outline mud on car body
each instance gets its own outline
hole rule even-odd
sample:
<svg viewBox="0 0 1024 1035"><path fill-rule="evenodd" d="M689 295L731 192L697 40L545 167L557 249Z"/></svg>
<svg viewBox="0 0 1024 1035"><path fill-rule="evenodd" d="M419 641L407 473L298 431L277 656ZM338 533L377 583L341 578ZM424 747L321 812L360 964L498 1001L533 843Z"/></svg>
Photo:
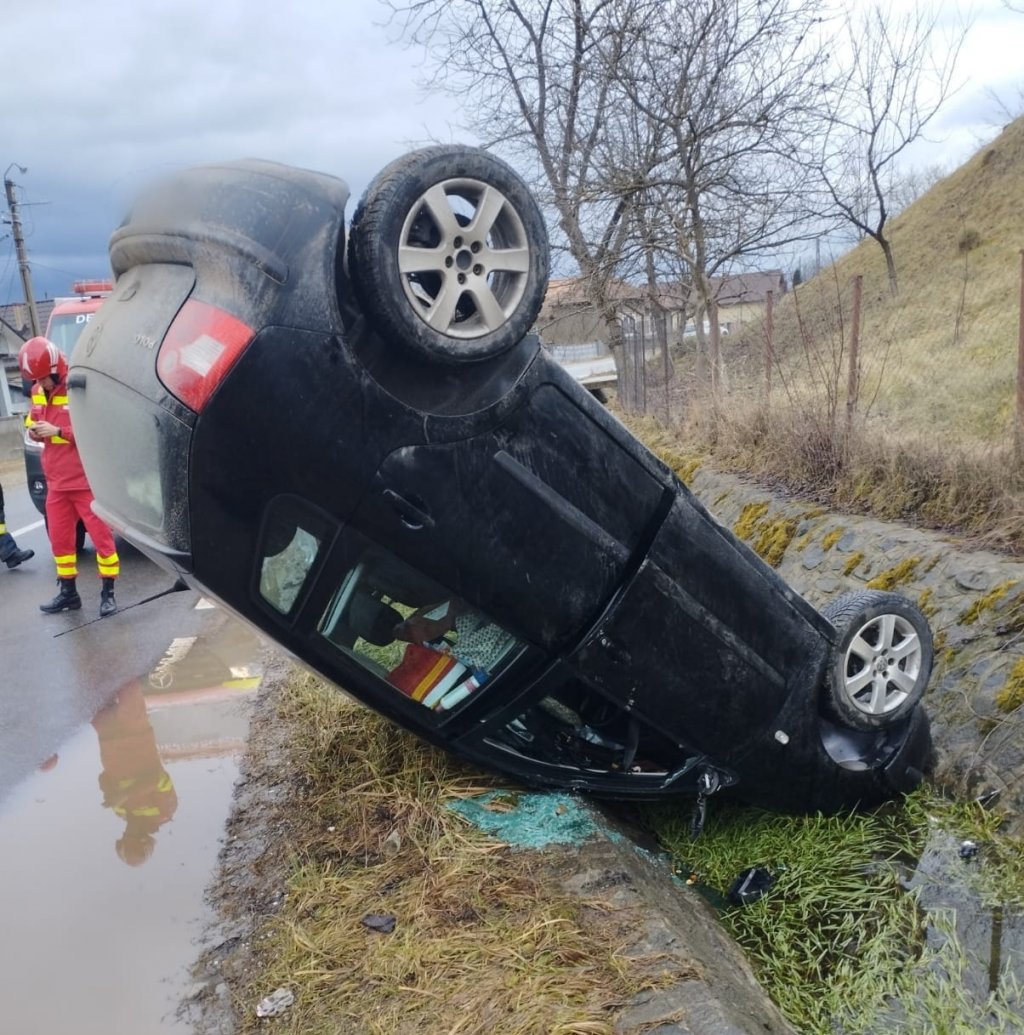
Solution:
<svg viewBox="0 0 1024 1035"><path fill-rule="evenodd" d="M530 332L548 280L548 244L538 205L508 166L479 149L437 146L403 156L375 178L346 228L347 187L337 178L271 163L246 161L199 167L151 189L110 240L116 288L75 350L68 384L77 435L102 518L157 562L218 600L327 678L434 744L531 785L578 788L618 799L698 794L724 789L776 809L831 810L880 801L917 785L931 748L921 700L931 667L932 639L920 611L893 593L853 593L821 614L707 512L680 481L544 351Z"/></svg>

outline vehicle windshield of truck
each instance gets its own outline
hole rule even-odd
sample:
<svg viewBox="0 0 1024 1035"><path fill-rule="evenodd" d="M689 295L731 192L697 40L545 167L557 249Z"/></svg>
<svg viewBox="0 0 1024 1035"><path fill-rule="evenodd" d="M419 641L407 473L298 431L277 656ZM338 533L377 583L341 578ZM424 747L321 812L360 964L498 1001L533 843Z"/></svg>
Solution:
<svg viewBox="0 0 1024 1035"><path fill-rule="evenodd" d="M47 329L47 336L66 356L70 355L77 341L93 316L93 313L70 313L66 314L53 314Z"/></svg>

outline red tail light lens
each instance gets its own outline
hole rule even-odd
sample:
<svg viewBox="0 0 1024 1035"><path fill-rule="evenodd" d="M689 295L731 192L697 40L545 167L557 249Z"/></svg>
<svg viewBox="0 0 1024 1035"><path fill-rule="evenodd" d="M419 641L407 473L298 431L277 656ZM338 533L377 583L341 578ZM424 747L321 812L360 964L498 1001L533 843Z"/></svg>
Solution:
<svg viewBox="0 0 1024 1035"><path fill-rule="evenodd" d="M253 329L234 316L202 301L189 299L182 308L166 333L157 357L157 373L165 387L177 398L196 413L201 412L211 395L255 336Z"/></svg>

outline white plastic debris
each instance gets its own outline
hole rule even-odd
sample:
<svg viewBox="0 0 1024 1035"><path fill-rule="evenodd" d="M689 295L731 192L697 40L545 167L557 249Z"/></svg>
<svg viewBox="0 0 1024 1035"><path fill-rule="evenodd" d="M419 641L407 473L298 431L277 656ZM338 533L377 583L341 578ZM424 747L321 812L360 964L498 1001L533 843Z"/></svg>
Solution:
<svg viewBox="0 0 1024 1035"><path fill-rule="evenodd" d="M290 989L279 988L261 1000L256 1008L256 1015L261 1018L280 1015L294 1003L294 994Z"/></svg>
<svg viewBox="0 0 1024 1035"><path fill-rule="evenodd" d="M391 857L397 855L401 850L402 843L401 836L397 828L394 828L384 840L382 847L385 855Z"/></svg>

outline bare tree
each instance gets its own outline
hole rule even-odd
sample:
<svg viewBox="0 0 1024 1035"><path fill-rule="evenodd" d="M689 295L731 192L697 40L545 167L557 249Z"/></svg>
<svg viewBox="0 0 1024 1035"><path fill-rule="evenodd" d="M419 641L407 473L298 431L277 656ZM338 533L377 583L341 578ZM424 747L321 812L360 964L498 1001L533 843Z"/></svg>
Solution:
<svg viewBox="0 0 1024 1035"><path fill-rule="evenodd" d="M521 164L535 171L541 199L554 208L565 247L578 267L587 298L604 320L610 347L619 362L622 334L616 318L614 277L630 227L629 206L641 186L632 174L642 156L635 155L628 171L618 170L612 179L598 171L602 160L607 170L607 133L624 103L614 70L640 31L642 16L653 0L382 0L407 43L425 47L432 59L433 84L465 100L467 123L485 143L517 156ZM651 153L650 141L642 153Z"/></svg>
<svg viewBox="0 0 1024 1035"><path fill-rule="evenodd" d="M661 210L661 231L647 240L661 243L663 258L693 290L696 332L713 390L717 387L721 372L714 276L727 268L748 265L755 257L808 237L807 169L794 159L820 124L825 59L816 31L822 20L817 0L666 0L648 11L642 36L624 51L618 67L619 83L630 102L664 138L658 163L645 170L634 169L634 178L643 174L647 203Z"/></svg>
<svg viewBox="0 0 1024 1035"><path fill-rule="evenodd" d="M940 164L931 164L924 167L914 167L902 170L894 177L890 197L890 210L893 217L907 208L948 175L951 170Z"/></svg>
<svg viewBox="0 0 1024 1035"><path fill-rule="evenodd" d="M927 127L951 94L958 55L969 26L963 21L951 22L944 8L919 5L900 16L881 4L865 9L850 9L844 24L845 46L836 49L847 54L843 67L841 88L830 99L829 124L815 162L821 170L824 186L835 212L859 234L874 238L884 253L891 294L898 293L898 273L888 229L900 183L898 160L913 142L922 138Z"/></svg>

